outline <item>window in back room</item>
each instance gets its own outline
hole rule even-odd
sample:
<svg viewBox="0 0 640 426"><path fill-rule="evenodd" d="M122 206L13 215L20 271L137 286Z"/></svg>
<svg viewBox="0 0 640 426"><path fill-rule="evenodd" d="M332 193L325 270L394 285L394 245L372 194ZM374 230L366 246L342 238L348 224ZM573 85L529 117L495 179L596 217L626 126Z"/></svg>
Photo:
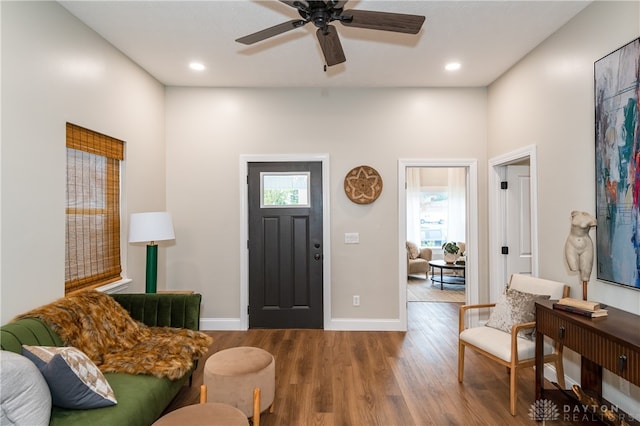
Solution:
<svg viewBox="0 0 640 426"><path fill-rule="evenodd" d="M448 241L464 242L466 233L466 201L466 173L463 167L408 167L407 172L407 240L417 242L422 247L428 247L433 249L435 253L441 252L442 245Z"/></svg>

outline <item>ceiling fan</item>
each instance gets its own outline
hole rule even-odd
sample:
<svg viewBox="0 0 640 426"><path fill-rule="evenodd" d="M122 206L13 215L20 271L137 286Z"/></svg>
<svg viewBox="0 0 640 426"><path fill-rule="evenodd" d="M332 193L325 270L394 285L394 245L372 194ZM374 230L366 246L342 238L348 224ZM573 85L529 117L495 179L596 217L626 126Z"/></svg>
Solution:
<svg viewBox="0 0 640 426"><path fill-rule="evenodd" d="M419 32L425 19L425 16L362 10L343 10L347 0L343 1L331 0L324 1L300 0L291 1L279 0L296 9L302 19L294 19L237 39L236 42L249 45L303 26L311 21L317 28L316 34L327 65L332 66L346 61L339 37L335 27L329 23L337 20L343 25L361 28L415 34Z"/></svg>

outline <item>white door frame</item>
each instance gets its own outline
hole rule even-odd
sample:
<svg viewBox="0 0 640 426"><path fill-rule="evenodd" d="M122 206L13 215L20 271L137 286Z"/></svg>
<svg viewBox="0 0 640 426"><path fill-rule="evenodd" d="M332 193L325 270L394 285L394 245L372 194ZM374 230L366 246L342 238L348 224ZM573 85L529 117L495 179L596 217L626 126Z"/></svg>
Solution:
<svg viewBox="0 0 640 426"><path fill-rule="evenodd" d="M248 275L249 255L247 244L249 234L248 229L248 186L247 181L249 162L322 162L323 227L323 317L324 329L328 329L331 321L331 254L330 231L330 204L329 189L330 185L329 166L329 154L267 154L265 155L240 155L240 162L240 237L240 325L241 329L247 330L249 325L248 312L249 279Z"/></svg>
<svg viewBox="0 0 640 426"><path fill-rule="evenodd" d="M506 258L501 253L501 247L506 238L506 200L504 191L500 188L500 184L506 177L506 166L528 159L530 168L531 220L531 275L537 277L539 272L538 267L538 237L537 194L537 169L536 146L530 145L520 149L495 157L489 160L488 194L489 198L489 251L490 301L495 301L502 292L506 283L508 283Z"/></svg>
<svg viewBox="0 0 640 426"><path fill-rule="evenodd" d="M407 331L407 286L406 231L406 173L408 167L463 167L467 169L467 204L466 208L467 226L466 246L467 254L466 287L466 303L478 303L479 299L478 278L478 202L477 159L399 159L398 164L398 207L399 211L398 220L398 232L399 238L398 245L399 283L399 316L401 329Z"/></svg>

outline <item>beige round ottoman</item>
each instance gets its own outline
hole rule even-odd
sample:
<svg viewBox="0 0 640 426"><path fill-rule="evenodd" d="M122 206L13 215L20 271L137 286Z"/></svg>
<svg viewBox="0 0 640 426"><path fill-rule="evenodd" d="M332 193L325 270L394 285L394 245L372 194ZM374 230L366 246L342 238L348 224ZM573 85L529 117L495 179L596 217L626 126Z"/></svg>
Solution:
<svg viewBox="0 0 640 426"><path fill-rule="evenodd" d="M249 424L247 417L243 412L236 408L226 404L218 403L206 403L187 406L176 410L169 413L154 422L152 426L248 426Z"/></svg>
<svg viewBox="0 0 640 426"><path fill-rule="evenodd" d="M274 400L275 386L275 361L273 356L268 352L260 348L252 347L237 347L219 351L208 358L204 366L203 383L208 388L207 402L214 402L225 403L238 408L248 417L253 417L254 425L259 422L259 414L272 406Z"/></svg>

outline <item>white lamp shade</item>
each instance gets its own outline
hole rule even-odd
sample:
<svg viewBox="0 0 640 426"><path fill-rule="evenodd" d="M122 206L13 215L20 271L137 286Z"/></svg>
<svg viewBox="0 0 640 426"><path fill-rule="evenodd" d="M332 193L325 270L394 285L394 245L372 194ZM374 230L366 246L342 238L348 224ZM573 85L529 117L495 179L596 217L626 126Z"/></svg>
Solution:
<svg viewBox="0 0 640 426"><path fill-rule="evenodd" d="M169 212L148 212L144 213L139 213L131 214L130 218L129 243L159 241L175 239L171 216Z"/></svg>

